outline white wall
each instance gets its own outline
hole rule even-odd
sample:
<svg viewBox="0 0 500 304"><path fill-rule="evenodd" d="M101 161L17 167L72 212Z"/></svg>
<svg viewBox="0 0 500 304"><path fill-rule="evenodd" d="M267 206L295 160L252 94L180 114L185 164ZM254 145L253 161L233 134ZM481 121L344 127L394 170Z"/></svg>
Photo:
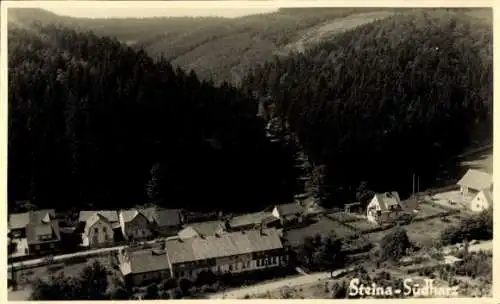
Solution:
<svg viewBox="0 0 500 304"><path fill-rule="evenodd" d="M84 235L83 240L84 246L86 242L90 246L113 242L114 237L114 233L111 225L101 220L92 225L89 229L88 236ZM97 240L94 239L96 236ZM97 228L97 233L96 231Z"/></svg>
<svg viewBox="0 0 500 304"><path fill-rule="evenodd" d="M477 194L471 202L471 210L476 212L480 212L484 210L488 209L489 205L483 193L481 192Z"/></svg>

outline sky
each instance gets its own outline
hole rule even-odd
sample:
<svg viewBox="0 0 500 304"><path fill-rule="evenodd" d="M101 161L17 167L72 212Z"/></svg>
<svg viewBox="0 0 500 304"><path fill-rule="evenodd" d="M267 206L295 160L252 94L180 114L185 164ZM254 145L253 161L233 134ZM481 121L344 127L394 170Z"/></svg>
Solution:
<svg viewBox="0 0 500 304"><path fill-rule="evenodd" d="M190 5L186 2L179 4L174 4L165 2L161 3L153 3L145 5L144 3L124 2L118 1L113 4L111 0L104 7L102 2L93 4L92 2L64 1L50 2L45 3L41 2L40 8L42 8L60 15L76 17L93 18L117 18L140 17L158 17L171 16L175 17L184 16L218 16L231 18L249 15L273 12L277 10L277 7L271 7L263 5L252 5L242 6L222 5L221 2L215 4L206 4Z"/></svg>

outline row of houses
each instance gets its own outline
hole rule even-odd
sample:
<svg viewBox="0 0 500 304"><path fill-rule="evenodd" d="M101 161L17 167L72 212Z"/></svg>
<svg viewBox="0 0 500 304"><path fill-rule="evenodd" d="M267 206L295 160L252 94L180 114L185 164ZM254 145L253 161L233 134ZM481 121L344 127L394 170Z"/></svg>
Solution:
<svg viewBox="0 0 500 304"><path fill-rule="evenodd" d="M177 279L184 278L194 281L202 271L210 271L216 275L226 273L242 273L265 269L283 267L287 266L288 258L281 240L281 232L275 228L261 228L204 236L181 236L170 238L152 248L143 249L127 248L119 252L118 257L120 269L127 283L133 285L144 285L156 280L171 278Z"/></svg>
<svg viewBox="0 0 500 304"><path fill-rule="evenodd" d="M116 210L107 210L80 211L77 223L71 233L81 239L80 246L86 248L92 248L110 246L117 243L131 243L174 236L179 236L183 238L211 236L228 232L242 231L258 227L278 227L302 221L305 209L298 203L276 205L271 211L265 211L235 216L225 220L220 220L188 223L185 219L184 211L180 209L168 209L156 207L115 211ZM54 209L39 210L9 215L9 252L11 256L37 255L55 252L61 247L61 230Z"/></svg>

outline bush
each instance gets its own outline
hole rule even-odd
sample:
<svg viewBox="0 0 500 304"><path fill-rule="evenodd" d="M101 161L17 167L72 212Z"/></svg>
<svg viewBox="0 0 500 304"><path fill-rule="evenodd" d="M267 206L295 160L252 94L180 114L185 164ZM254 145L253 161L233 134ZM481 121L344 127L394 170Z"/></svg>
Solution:
<svg viewBox="0 0 500 304"><path fill-rule="evenodd" d="M407 253L407 251L412 249L413 247L409 240L406 232L403 228L397 227L385 235L380 242L379 246L380 252L379 261L397 261Z"/></svg>
<svg viewBox="0 0 500 304"><path fill-rule="evenodd" d="M480 252L476 253L471 253L465 256L463 262L456 267L456 274L471 277L474 279L480 277L484 278L486 282L492 282L492 255L484 252Z"/></svg>
<svg viewBox="0 0 500 304"><path fill-rule="evenodd" d="M335 299L343 299L347 298L347 288L345 280L344 282L343 280L340 284L337 282L336 281L332 287L332 298Z"/></svg>
<svg viewBox="0 0 500 304"><path fill-rule="evenodd" d="M465 241L476 240L490 240L493 236L493 215L492 210L485 210L485 211L467 218L462 219L457 225L451 226L444 230L441 235L440 239L443 245L446 245L458 243Z"/></svg>
<svg viewBox="0 0 500 304"><path fill-rule="evenodd" d="M165 290L169 290L177 287L178 285L176 280L172 278L168 278L170 279L164 279L160 284L160 289Z"/></svg>
<svg viewBox="0 0 500 304"><path fill-rule="evenodd" d="M168 291L164 291L160 293L160 299L167 300L171 298L170 295L170 293Z"/></svg>
<svg viewBox="0 0 500 304"><path fill-rule="evenodd" d="M181 299L183 298L183 294L180 288L178 287L174 289L171 289L169 292L169 294L171 299Z"/></svg>
<svg viewBox="0 0 500 304"><path fill-rule="evenodd" d="M154 299L158 299L159 298L158 287L156 284L151 284L147 287L146 292L144 296L144 299L148 299L149 300Z"/></svg>
<svg viewBox="0 0 500 304"><path fill-rule="evenodd" d="M179 288L183 295L188 295L190 290L191 289L193 285L191 281L187 279L183 278L181 279L180 279L178 284Z"/></svg>

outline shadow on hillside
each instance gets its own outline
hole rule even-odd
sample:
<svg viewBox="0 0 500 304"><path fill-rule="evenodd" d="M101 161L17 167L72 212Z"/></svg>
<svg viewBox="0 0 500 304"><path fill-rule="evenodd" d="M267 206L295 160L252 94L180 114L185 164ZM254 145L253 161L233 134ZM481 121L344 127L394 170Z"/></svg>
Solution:
<svg viewBox="0 0 500 304"><path fill-rule="evenodd" d="M436 177L436 187L447 186L455 183L470 169L475 169L492 173L492 166L493 150L489 149L474 154L452 160L447 164L443 165L441 169L437 172Z"/></svg>

